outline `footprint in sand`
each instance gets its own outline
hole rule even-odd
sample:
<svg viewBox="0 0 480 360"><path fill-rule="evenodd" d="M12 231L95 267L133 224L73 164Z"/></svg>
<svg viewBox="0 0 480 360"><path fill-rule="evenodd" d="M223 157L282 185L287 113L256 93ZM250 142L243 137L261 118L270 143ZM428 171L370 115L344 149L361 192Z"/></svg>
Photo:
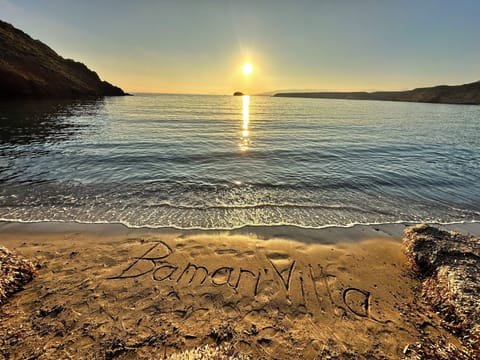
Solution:
<svg viewBox="0 0 480 360"><path fill-rule="evenodd" d="M214 251L218 255L232 255L238 258L250 257L255 255L255 252L252 250L248 250L242 251L231 248L219 248Z"/></svg>
<svg viewBox="0 0 480 360"><path fill-rule="evenodd" d="M216 249L215 252L216 254L221 255L234 255L238 254L238 251L234 249L230 248L222 248L220 249Z"/></svg>

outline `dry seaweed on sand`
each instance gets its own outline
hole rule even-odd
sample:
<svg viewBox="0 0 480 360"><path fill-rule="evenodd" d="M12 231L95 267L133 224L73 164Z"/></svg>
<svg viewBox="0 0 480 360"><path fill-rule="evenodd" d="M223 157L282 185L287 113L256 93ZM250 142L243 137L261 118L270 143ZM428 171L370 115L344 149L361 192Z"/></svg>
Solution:
<svg viewBox="0 0 480 360"><path fill-rule="evenodd" d="M443 326L452 333L456 335L472 358L480 358L480 277L480 239L472 236L450 231L444 231L424 224L406 228L404 239L404 248L411 268L421 281L421 297L443 320ZM450 358L447 353L442 359L463 358L457 355Z"/></svg>
<svg viewBox="0 0 480 360"><path fill-rule="evenodd" d="M181 360L204 359L227 360L250 360L253 358L251 356L237 352L232 344L210 345L209 344L199 347L173 354L168 357L169 360Z"/></svg>
<svg viewBox="0 0 480 360"><path fill-rule="evenodd" d="M34 265L29 261L1 246L0 247L0 305L4 303L9 296L22 288L22 286L32 280L36 273Z"/></svg>

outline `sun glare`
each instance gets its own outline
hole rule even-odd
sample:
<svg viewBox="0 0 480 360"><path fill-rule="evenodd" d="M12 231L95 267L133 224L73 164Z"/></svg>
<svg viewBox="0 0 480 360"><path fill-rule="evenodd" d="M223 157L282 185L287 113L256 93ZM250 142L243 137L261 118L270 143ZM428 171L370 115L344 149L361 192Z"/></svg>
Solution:
<svg viewBox="0 0 480 360"><path fill-rule="evenodd" d="M243 97L242 95L243 111L243 117L242 136L240 144L240 147L241 151L247 151L249 148L250 142L249 135L249 106L250 96L248 95L244 95Z"/></svg>
<svg viewBox="0 0 480 360"><path fill-rule="evenodd" d="M245 63L243 66L243 72L245 75L249 75L253 72L253 68L252 64L249 63Z"/></svg>

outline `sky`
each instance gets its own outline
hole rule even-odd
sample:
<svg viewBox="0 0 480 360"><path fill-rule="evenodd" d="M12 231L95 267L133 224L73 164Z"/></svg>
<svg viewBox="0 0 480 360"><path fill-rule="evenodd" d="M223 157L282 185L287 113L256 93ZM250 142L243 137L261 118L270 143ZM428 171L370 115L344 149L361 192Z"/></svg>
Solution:
<svg viewBox="0 0 480 360"><path fill-rule="evenodd" d="M0 18L47 44L62 56L83 62L102 78L130 92L149 92L211 94L230 94L237 89L251 94L283 90L353 91L400 90L442 84L460 84L480 80L480 1L476 0L267 0L128 0L0 0ZM248 76L242 73L242 65L248 62L253 65L253 73Z"/></svg>

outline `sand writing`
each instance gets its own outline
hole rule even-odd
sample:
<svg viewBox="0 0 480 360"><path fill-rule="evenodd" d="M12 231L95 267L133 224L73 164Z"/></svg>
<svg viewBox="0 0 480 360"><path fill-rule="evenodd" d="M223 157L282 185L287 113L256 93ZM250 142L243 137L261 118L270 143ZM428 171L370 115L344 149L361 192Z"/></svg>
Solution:
<svg viewBox="0 0 480 360"><path fill-rule="evenodd" d="M108 278L112 280L136 279L149 276L155 283L166 284L177 289L200 288L207 287L220 288L256 302L261 298L272 298L272 294L283 299L286 303L301 305L311 314L331 312L352 314L356 317L378 321L371 313L372 298L370 291L341 283L335 274L326 271L322 264L316 263L302 263L286 254L278 253L265 254L266 261L236 264L235 262L224 264L213 266L206 263L196 263L191 261L185 261L185 257L174 256L175 252L167 243L159 240L150 243L143 254L135 258L116 275Z"/></svg>

